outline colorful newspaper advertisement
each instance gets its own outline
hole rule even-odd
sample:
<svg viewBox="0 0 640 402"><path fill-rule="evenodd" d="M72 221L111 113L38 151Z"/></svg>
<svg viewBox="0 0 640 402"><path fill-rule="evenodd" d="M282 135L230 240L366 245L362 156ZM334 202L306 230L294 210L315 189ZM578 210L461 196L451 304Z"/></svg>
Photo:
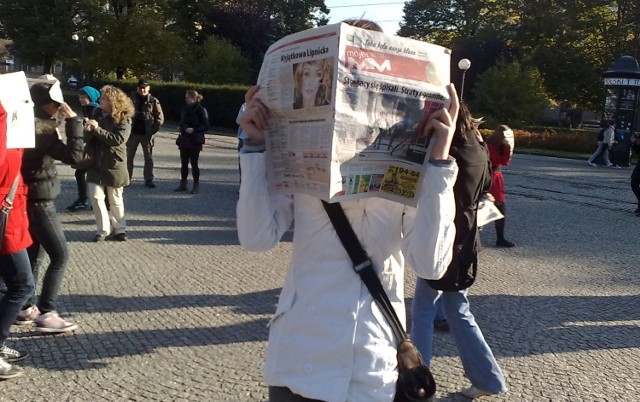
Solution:
<svg viewBox="0 0 640 402"><path fill-rule="evenodd" d="M281 39L269 48L264 59L258 81L261 88L257 96L270 110L269 130L266 134L268 180L271 192L285 194L306 193L331 202L376 196L415 206L423 183L424 162L430 152L429 139L416 130L419 122L438 109L450 105L446 86L449 82L450 51L440 46L353 27L346 24L336 24L300 32Z"/></svg>

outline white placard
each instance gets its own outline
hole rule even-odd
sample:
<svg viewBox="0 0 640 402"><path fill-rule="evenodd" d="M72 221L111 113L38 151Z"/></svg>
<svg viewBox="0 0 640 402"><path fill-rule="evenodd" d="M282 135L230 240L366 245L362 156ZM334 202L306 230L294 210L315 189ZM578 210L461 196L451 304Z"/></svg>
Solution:
<svg viewBox="0 0 640 402"><path fill-rule="evenodd" d="M20 148L31 148L35 147L35 128L33 102L32 102L26 77L23 71L0 75L0 101L7 113L7 148L11 149Z"/></svg>

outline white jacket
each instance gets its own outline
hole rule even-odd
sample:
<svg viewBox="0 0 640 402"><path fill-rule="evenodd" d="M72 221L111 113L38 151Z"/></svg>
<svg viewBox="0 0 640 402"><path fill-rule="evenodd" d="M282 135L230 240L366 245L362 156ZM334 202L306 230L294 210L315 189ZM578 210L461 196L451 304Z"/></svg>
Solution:
<svg viewBox="0 0 640 402"><path fill-rule="evenodd" d="M273 248L295 220L292 258L276 311L271 321L265 368L265 382L271 386L285 386L304 397L334 402L391 401L394 397L397 374L396 345L391 330L359 276L354 272L351 262L318 198L299 194L292 197L269 195L265 171L265 155L261 153L241 154L242 178L237 214L238 233L241 245L250 250L259 251ZM453 223L455 208L452 189L457 173L456 162L446 162L441 166L429 165L425 178L426 189L420 197L418 209L379 198L372 198L341 203L356 234L368 253L401 320L405 320L403 279L405 259L420 277L436 279L442 276L450 262L455 229Z"/></svg>

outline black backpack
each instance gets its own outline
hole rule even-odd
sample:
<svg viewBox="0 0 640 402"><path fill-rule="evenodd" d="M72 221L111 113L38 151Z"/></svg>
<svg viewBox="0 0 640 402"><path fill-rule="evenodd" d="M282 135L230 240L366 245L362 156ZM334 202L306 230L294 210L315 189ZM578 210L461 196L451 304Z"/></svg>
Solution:
<svg viewBox="0 0 640 402"><path fill-rule="evenodd" d="M427 284L433 289L445 291L457 291L465 289L471 286L474 282L476 278L478 265L479 238L479 232L476 219L476 221L465 238L461 243L454 245L452 260L443 277L437 280L426 280Z"/></svg>
<svg viewBox="0 0 640 402"><path fill-rule="evenodd" d="M477 211L479 199L483 192L488 190L492 179L492 173L490 165L488 151L483 147L486 154L487 165L478 184L477 188L473 189L471 193L474 197L475 206L472 219L473 223L464 239L454 244L452 260L443 277L437 280L426 280L427 284L433 289L445 291L457 291L465 289L471 286L476 279L478 266L478 253L480 250L480 244L479 230L477 224ZM453 156L459 161L459 164L464 163L464 158L462 154ZM460 173L457 180L462 180Z"/></svg>
<svg viewBox="0 0 640 402"><path fill-rule="evenodd" d="M605 128L601 128L598 132L597 141L601 141L600 142L604 140L604 136Z"/></svg>

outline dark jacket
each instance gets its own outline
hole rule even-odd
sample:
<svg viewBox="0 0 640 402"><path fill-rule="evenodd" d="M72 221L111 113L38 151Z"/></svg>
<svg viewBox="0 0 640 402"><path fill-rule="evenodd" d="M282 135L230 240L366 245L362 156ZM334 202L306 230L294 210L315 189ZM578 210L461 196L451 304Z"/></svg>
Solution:
<svg viewBox="0 0 640 402"><path fill-rule="evenodd" d="M133 118L132 133L138 135L154 135L160 128L164 121L164 117L161 105L158 99L149 94L148 96L142 97L136 92L132 97L132 99L136 112Z"/></svg>
<svg viewBox="0 0 640 402"><path fill-rule="evenodd" d="M82 138L83 123L81 117L70 118L65 120L66 144L60 139L55 120L51 119L43 112L36 109L35 128L35 148L25 150L21 170L25 183L28 187L28 201L53 200L60 194L60 185L54 160L59 160L66 164L73 165L83 160L83 150L84 146Z"/></svg>
<svg viewBox="0 0 640 402"><path fill-rule="evenodd" d="M207 110L198 101L193 105L187 105L183 107L181 114L181 119L179 126L180 134L176 141L176 145L180 148L200 148L205 141L205 134L209 127L209 123ZM194 132L190 134L185 131L188 128L194 128Z"/></svg>
<svg viewBox="0 0 640 402"><path fill-rule="evenodd" d="M489 190L492 179L492 174L488 151L485 143L477 140L475 130L467 133L466 139L460 138L455 138L448 153L456 159L459 169L457 178L453 189L456 207L456 214L454 220L456 231L455 244L460 244L466 237L474 225L476 218L476 209L480 196ZM479 247L479 237L476 243Z"/></svg>
<svg viewBox="0 0 640 402"><path fill-rule="evenodd" d="M97 119L99 126L95 131L85 131L84 135L87 156L92 159L92 163L87 169L87 182L110 187L123 187L129 185L129 177L126 162L126 143L131 133L131 120L127 118L117 124L112 117L103 112Z"/></svg>

